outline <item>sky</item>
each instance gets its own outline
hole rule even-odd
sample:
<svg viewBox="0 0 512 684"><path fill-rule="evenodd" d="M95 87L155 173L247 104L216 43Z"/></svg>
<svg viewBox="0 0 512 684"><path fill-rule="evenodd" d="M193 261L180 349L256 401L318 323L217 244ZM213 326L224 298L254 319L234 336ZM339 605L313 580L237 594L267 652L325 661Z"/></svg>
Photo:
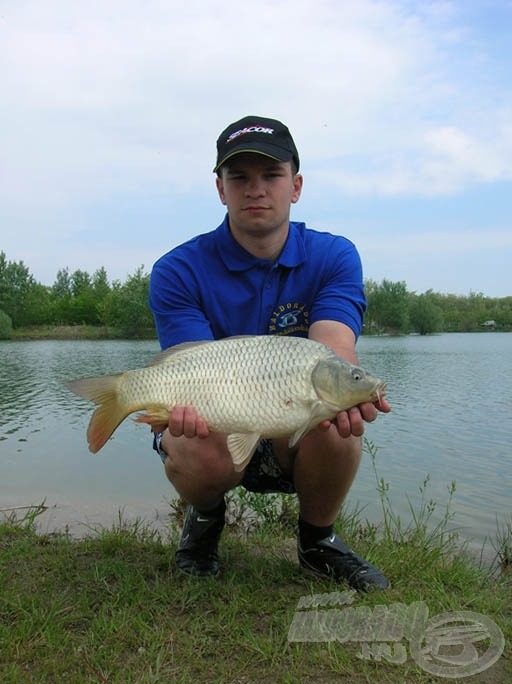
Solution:
<svg viewBox="0 0 512 684"><path fill-rule="evenodd" d="M22 261L37 281L51 286L59 269L94 271L104 266L110 279L124 281L141 266L148 272L157 258L177 244L220 225L225 213L215 190L215 141L224 126L248 114L278 118L289 126L299 150L304 183L302 198L292 209L292 219L351 239L359 249L366 279L404 281L409 291L512 296L512 0L260 0L252 4L231 0L90 0L83 4L63 0L0 0L0 247L9 261Z"/></svg>

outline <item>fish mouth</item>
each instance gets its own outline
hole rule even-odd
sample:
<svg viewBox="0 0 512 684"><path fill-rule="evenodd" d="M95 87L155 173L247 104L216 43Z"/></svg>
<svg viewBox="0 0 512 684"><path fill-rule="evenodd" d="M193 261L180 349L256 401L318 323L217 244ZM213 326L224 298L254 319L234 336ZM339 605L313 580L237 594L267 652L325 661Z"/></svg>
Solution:
<svg viewBox="0 0 512 684"><path fill-rule="evenodd" d="M377 402L384 398L386 394L387 383L382 381L378 381L373 388L371 396L370 401Z"/></svg>

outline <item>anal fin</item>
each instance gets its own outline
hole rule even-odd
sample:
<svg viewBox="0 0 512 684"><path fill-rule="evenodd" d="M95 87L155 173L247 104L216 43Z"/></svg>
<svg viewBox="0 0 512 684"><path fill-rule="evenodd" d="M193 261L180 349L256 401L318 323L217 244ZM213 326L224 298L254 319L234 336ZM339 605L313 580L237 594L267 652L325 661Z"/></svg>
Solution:
<svg viewBox="0 0 512 684"><path fill-rule="evenodd" d="M135 422L148 424L153 427L157 426L168 425L169 419L169 408L162 405L148 405L147 407L146 413L138 414L134 419Z"/></svg>

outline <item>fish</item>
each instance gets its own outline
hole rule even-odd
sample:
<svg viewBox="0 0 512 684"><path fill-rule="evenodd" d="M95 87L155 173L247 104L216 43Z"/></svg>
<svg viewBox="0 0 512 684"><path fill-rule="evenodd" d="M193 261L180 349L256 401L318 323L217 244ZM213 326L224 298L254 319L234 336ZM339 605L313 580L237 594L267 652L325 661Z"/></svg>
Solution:
<svg viewBox="0 0 512 684"><path fill-rule="evenodd" d="M227 444L236 472L246 467L262 438L288 437L291 448L308 432L324 420L333 419L338 412L364 402L375 402L385 395L386 383L336 355L328 346L307 338L271 335L247 335L214 340L182 343L160 353L145 367L112 375L71 380L66 385L76 394L99 405L92 415L87 431L89 450L94 454L102 448L125 418L135 412L146 411L134 420L155 427L168 423L170 410L175 406L193 406L206 421L210 432L227 434Z"/></svg>

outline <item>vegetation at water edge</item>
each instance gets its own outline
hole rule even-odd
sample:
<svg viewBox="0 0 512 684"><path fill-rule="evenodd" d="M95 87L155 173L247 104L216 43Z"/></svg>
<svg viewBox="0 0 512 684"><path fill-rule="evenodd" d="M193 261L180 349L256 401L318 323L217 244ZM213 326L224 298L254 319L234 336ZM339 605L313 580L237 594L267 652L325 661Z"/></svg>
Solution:
<svg viewBox="0 0 512 684"><path fill-rule="evenodd" d="M346 629L327 641L299 640L291 627L307 606L334 616L365 615L371 623L382 611L419 605L426 607L429 618L459 610L485 616L505 638L504 652L491 667L463 680L469 683L506 684L512 680L512 583L508 576L483 567L459 545L449 509L456 486L450 485L446 509L435 524L433 518L437 504L428 499L428 477L421 486L421 503L412 513L412 523L405 524L391 510L387 493L390 485L376 475L384 522L378 527L365 521L361 511L343 511L335 525L351 545L383 569L393 582L391 590L361 595L328 581L307 579L298 568L295 552L296 499L283 495L231 494L228 508L230 515L220 551L224 570L219 578L203 580L191 579L178 571L173 562L178 532L171 524L166 538L141 522L127 526L121 519L112 528L95 530L85 539L73 539L65 532L54 534L36 532L37 517L43 507L17 519L13 512L0 525L0 680L6 684L53 682L64 684L104 683L115 684L197 684L333 684L337 681L429 684L446 681L428 672L413 657L410 640L399 635L379 646L358 638L345 639ZM485 653L485 641L474 644Z"/></svg>
<svg viewBox="0 0 512 684"><path fill-rule="evenodd" d="M156 336L152 316L147 303L149 282L149 276L142 265L122 283L117 280L109 282L106 269L102 266L92 275L78 269L71 274L67 268L59 269L52 287L37 283L23 262L9 262L4 252L0 252L0 339L49 337L49 330L61 329L55 336L102 338L144 338ZM439 293L429 290L424 293L409 292L405 283L384 279L380 284L370 279L365 282L368 307L365 317L363 334L391 334L488 331L512 331L512 296L501 298L489 298L480 293L470 293L466 296Z"/></svg>

